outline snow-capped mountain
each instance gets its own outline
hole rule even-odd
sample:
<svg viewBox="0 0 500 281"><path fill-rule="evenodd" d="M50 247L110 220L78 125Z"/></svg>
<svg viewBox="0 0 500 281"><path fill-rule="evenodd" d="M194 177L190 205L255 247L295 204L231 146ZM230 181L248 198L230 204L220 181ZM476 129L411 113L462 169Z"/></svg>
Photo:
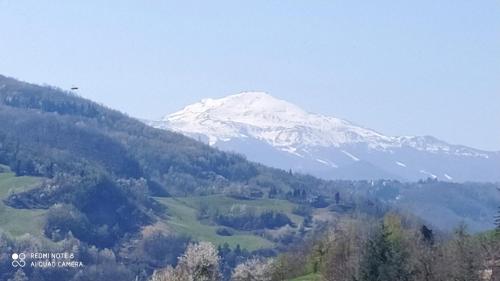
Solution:
<svg viewBox="0 0 500 281"><path fill-rule="evenodd" d="M246 92L217 99L205 99L189 106L158 121L147 121L152 126L176 131L200 140L224 150L234 151L245 155L251 160L280 168L309 173L325 178L342 178L359 179L390 178L412 180L430 177L436 177L443 180L464 181L500 181L500 153L483 151L463 146L449 144L429 136L387 136L373 130L362 127L342 119L307 112L295 105L261 92Z"/></svg>

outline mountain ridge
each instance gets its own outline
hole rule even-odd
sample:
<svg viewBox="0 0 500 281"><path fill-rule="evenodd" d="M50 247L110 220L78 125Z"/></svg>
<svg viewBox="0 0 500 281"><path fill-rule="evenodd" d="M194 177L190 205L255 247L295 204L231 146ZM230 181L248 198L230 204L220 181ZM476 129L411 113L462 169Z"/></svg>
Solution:
<svg viewBox="0 0 500 281"><path fill-rule="evenodd" d="M371 129L366 128L340 118L307 112L296 105L273 97L265 92L244 92L218 99L206 99L190 105L179 111L165 116L160 121L146 121L151 125L158 128L173 130L206 142L213 146L246 154L249 159L280 168L298 170L326 178L346 178L338 172L338 167L344 167L364 161L386 171L378 176L392 178L414 180L427 177L437 177L444 180L500 180L500 176L480 175L472 173L474 177L461 177L463 168L446 170L433 168L420 162L409 164L417 156L391 157L391 165L378 159L387 157L372 157L374 153L389 155L415 153L423 155L427 158L438 156L446 158L459 158L460 162L471 160L473 162L493 162L484 165L496 165L500 167L499 153L480 150L461 145L454 145L430 136L388 136ZM294 163L299 159L286 161L280 164L272 163L257 151L253 153L246 152L250 148L243 148L249 140L254 140L275 149L277 154L285 153L294 158L309 159L301 164ZM324 176L317 170L330 169L331 176ZM411 168L414 172L394 172L403 168ZM371 178L360 173L360 179L367 179ZM388 176L392 174L400 177Z"/></svg>

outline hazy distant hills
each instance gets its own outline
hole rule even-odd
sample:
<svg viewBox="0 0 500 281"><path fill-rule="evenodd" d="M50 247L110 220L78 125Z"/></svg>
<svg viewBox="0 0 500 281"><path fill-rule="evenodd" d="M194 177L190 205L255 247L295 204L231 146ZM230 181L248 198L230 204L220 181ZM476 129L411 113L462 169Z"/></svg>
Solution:
<svg viewBox="0 0 500 281"><path fill-rule="evenodd" d="M425 178L435 178L446 181L500 181L500 153L484 151L460 145L452 145L431 136L386 136L376 131L359 126L339 118L310 113L291 103L277 99L265 93L255 92L247 92L218 99L205 99L166 116L162 120L146 122L155 127L173 130L227 151L233 151L244 154L251 160L275 167L308 173L327 179L378 179L382 178L414 181Z"/></svg>

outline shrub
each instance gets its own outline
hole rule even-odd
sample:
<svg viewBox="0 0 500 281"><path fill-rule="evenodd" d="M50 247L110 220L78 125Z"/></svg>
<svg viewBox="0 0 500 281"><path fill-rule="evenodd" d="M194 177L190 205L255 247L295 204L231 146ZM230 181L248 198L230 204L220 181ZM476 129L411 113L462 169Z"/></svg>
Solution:
<svg viewBox="0 0 500 281"><path fill-rule="evenodd" d="M230 230L232 229L224 228L219 228L216 230L216 234L220 235L221 236L230 236L234 235L234 231Z"/></svg>

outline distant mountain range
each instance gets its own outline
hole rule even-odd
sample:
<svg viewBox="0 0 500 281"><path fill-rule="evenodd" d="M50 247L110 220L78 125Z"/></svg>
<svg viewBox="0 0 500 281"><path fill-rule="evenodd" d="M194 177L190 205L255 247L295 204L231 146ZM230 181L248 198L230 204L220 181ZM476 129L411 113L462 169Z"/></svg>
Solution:
<svg viewBox="0 0 500 281"><path fill-rule="evenodd" d="M176 131L224 150L237 152L245 155L248 159L279 168L307 173L327 179L395 179L412 181L430 177L446 181L500 181L500 152L490 152L459 145L452 145L431 136L387 136L339 118L307 112L295 105L262 92L246 92L217 99L205 99L156 121L146 121L150 126Z"/></svg>

